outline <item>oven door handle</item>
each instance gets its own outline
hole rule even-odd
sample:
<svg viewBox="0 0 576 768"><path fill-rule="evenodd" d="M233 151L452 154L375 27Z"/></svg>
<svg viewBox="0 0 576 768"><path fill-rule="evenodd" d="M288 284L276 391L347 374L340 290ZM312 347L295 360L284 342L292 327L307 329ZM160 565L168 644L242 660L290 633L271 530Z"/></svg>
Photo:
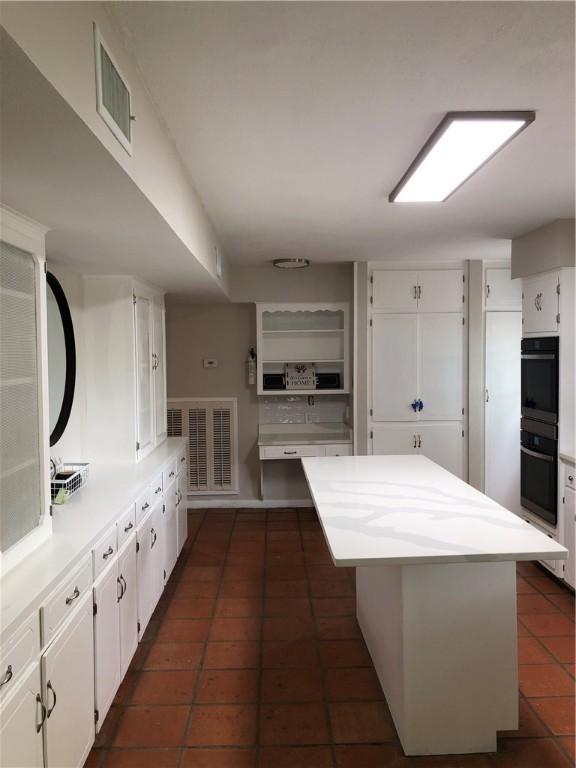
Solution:
<svg viewBox="0 0 576 768"><path fill-rule="evenodd" d="M554 360L556 357L556 355L552 353L521 353L521 359L532 360Z"/></svg>
<svg viewBox="0 0 576 768"><path fill-rule="evenodd" d="M543 460L549 463L554 463L554 457L534 451L523 446L520 447L522 452L535 458Z"/></svg>

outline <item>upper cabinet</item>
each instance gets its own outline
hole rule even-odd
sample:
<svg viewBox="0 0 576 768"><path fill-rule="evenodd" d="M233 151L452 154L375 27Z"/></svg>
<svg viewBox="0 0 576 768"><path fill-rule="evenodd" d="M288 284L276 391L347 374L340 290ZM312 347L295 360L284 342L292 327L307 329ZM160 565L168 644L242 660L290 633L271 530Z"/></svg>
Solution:
<svg viewBox="0 0 576 768"><path fill-rule="evenodd" d="M523 334L554 333L558 331L559 323L559 303L560 277L557 271L543 273L523 279L522 299Z"/></svg>
<svg viewBox="0 0 576 768"><path fill-rule="evenodd" d="M86 357L86 442L89 460L108 463L129 462L141 459L166 437L166 411L164 299L162 294L129 278L102 276L85 276L85 341L89 351Z"/></svg>
<svg viewBox="0 0 576 768"><path fill-rule="evenodd" d="M349 308L347 303L326 304L322 303L292 303L288 304L257 304L257 360L258 394L272 395L277 394L337 394L349 392Z"/></svg>
<svg viewBox="0 0 576 768"><path fill-rule="evenodd" d="M511 277L511 270L508 268L488 267L485 273L485 306L486 310L500 310L519 311L522 307L522 279L517 278L513 280Z"/></svg>
<svg viewBox="0 0 576 768"><path fill-rule="evenodd" d="M415 270L387 270L374 270L371 281L372 285L371 305L373 310L390 313L423 312L462 312L465 299L463 269Z"/></svg>

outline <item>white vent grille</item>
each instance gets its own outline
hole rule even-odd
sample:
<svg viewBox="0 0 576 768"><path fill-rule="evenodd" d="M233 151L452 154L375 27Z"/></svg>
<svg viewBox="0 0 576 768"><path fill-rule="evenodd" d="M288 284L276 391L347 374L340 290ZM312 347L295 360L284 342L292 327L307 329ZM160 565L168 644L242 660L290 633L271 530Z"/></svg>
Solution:
<svg viewBox="0 0 576 768"><path fill-rule="evenodd" d="M119 68L114 60L110 50L95 27L96 80L97 88L97 110L112 132L127 151L131 154L132 138L131 96L129 87Z"/></svg>
<svg viewBox="0 0 576 768"><path fill-rule="evenodd" d="M188 439L188 492L208 494L217 493L237 493L237 459L236 398L223 400L200 399L196 400L169 400L168 405L168 436L182 436Z"/></svg>

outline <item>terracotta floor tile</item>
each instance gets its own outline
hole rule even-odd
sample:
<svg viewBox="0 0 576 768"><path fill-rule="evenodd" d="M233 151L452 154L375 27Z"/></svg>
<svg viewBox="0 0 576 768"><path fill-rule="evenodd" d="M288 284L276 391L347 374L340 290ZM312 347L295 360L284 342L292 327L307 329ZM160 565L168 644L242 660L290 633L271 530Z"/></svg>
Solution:
<svg viewBox="0 0 576 768"><path fill-rule="evenodd" d="M193 694L197 676L197 671L176 670L178 671L144 671L140 673L137 683L132 692L129 703L133 705L171 705L192 704Z"/></svg>
<svg viewBox="0 0 576 768"><path fill-rule="evenodd" d="M554 662L554 659L542 645L538 639L531 637L518 637L518 658L519 664L544 664Z"/></svg>
<svg viewBox="0 0 576 768"><path fill-rule="evenodd" d="M362 635L356 617L322 617L316 619L319 638L323 640L344 640L361 639Z"/></svg>
<svg viewBox="0 0 576 768"><path fill-rule="evenodd" d="M563 614L531 614L525 615L520 618L521 623L533 634L538 637L557 636L570 636L574 637L574 623L567 617Z"/></svg>
<svg viewBox="0 0 576 768"><path fill-rule="evenodd" d="M559 664L550 664L548 665L519 665L519 687L523 694L528 697L563 696L574 695L574 681Z"/></svg>
<svg viewBox="0 0 576 768"><path fill-rule="evenodd" d="M217 617L213 621L209 637L210 641L255 641L260 638L261 628L261 619L257 617L231 618L221 618Z"/></svg>
<svg viewBox="0 0 576 768"><path fill-rule="evenodd" d="M261 597L263 590L263 582L259 581L250 580L246 581L222 581L220 589L219 597L241 597L246 598Z"/></svg>
<svg viewBox="0 0 576 768"><path fill-rule="evenodd" d="M403 753L399 745L391 743L377 745L357 745L335 746L336 768L399 768L403 759Z"/></svg>
<svg viewBox="0 0 576 768"><path fill-rule="evenodd" d="M218 592L219 586L219 581L192 581L182 581L177 584L175 591L175 596L177 599L196 598L202 598L214 600Z"/></svg>
<svg viewBox="0 0 576 768"><path fill-rule="evenodd" d="M573 663L567 663L562 665L563 667L573 678L576 677L575 672L575 664Z"/></svg>
<svg viewBox="0 0 576 768"><path fill-rule="evenodd" d="M258 701L258 672L254 670L241 669L231 670L222 670L216 669L203 671L200 675L195 701L200 704L215 703L248 703Z"/></svg>
<svg viewBox="0 0 576 768"><path fill-rule="evenodd" d="M547 597L541 594L517 594L517 609L518 615L533 614L558 613L559 611L558 607L548 600Z"/></svg>
<svg viewBox="0 0 576 768"><path fill-rule="evenodd" d="M260 712L260 743L265 746L270 745L309 744L321 744L328 743L328 732L325 714L324 705L319 703L299 703L297 704L262 704Z"/></svg>
<svg viewBox="0 0 576 768"><path fill-rule="evenodd" d="M522 624L519 618L517 620L517 634L518 638L523 637L527 637L532 636L531 632Z"/></svg>
<svg viewBox="0 0 576 768"><path fill-rule="evenodd" d="M530 704L533 709L550 729L553 734L557 736L573 736L575 732L575 700L572 695L571 697L556 697L531 699Z"/></svg>
<svg viewBox="0 0 576 768"><path fill-rule="evenodd" d="M104 753L101 749L92 749L89 754L84 764L83 763L83 768L99 768L101 761L103 757Z"/></svg>
<svg viewBox="0 0 576 768"><path fill-rule="evenodd" d="M251 566L258 565L263 567L265 558L263 549L261 552L253 552L245 551L241 552L229 553L226 558L227 565L232 567L237 566L242 566L247 565Z"/></svg>
<svg viewBox="0 0 576 768"><path fill-rule="evenodd" d="M345 597L339 597L337 598L312 598L312 604L314 613L317 617L336 616L336 617L347 616L354 617L356 614L356 603L355 598Z"/></svg>
<svg viewBox="0 0 576 768"><path fill-rule="evenodd" d="M310 584L311 595L314 597L329 597L333 598L338 597L354 597L354 590L352 586L349 582L342 580L325 580L323 581L311 581Z"/></svg>
<svg viewBox="0 0 576 768"><path fill-rule="evenodd" d="M542 722L540 718L536 715L526 699L520 697L519 702L519 729L512 731L503 731L498 735L509 738L526 738L545 737L550 735L549 731Z"/></svg>
<svg viewBox="0 0 576 768"><path fill-rule="evenodd" d="M306 570L303 564L298 563L290 564L282 564L272 563L267 566L266 573L266 580L280 580L284 581L293 579L298 580L302 580L306 578Z"/></svg>
<svg viewBox="0 0 576 768"><path fill-rule="evenodd" d="M371 668L359 668L345 669L340 668L336 669L327 669L325 675L325 682L326 696L328 700L335 701L377 700L383 698L382 690L376 672Z"/></svg>
<svg viewBox="0 0 576 768"><path fill-rule="evenodd" d="M156 642L162 643L175 642L202 642L207 638L210 625L210 619L165 619L161 623L156 638Z"/></svg>
<svg viewBox="0 0 576 768"><path fill-rule="evenodd" d="M565 587L559 582L554 579L543 574L542 570L538 568L538 572L534 574L529 574L525 577L529 584L543 594L561 594L566 591Z"/></svg>
<svg viewBox="0 0 576 768"><path fill-rule="evenodd" d="M392 741L397 738L391 717L384 702L363 702L349 703L330 703L330 716L332 727L332 732L335 743L378 743Z"/></svg>
<svg viewBox="0 0 576 768"><path fill-rule="evenodd" d="M183 581L189 580L210 581L219 581L222 571L221 566L203 566L187 565L182 571L180 579Z"/></svg>
<svg viewBox="0 0 576 768"><path fill-rule="evenodd" d="M163 747L176 746L183 743L184 731L190 708L182 706L169 706L165 707L129 707L125 709L114 738L114 747Z"/></svg>
<svg viewBox="0 0 576 768"><path fill-rule="evenodd" d="M210 598L187 597L185 598L174 597L171 602L166 612L166 618L172 619L185 618L210 618L214 612L215 600Z"/></svg>
<svg viewBox="0 0 576 768"><path fill-rule="evenodd" d="M262 567L258 565L248 565L236 566L228 565L224 567L222 578L225 581L259 580L263 579L264 572Z"/></svg>
<svg viewBox="0 0 576 768"><path fill-rule="evenodd" d="M95 737L94 747L97 748L110 746L114 737L117 727L124 709L115 702L113 702L104 721Z"/></svg>
<svg viewBox="0 0 576 768"><path fill-rule="evenodd" d="M311 617L265 617L263 624L263 637L264 641L287 641L314 637L314 625Z"/></svg>
<svg viewBox="0 0 576 768"><path fill-rule="evenodd" d="M186 743L190 746L247 746L255 743L257 730L257 710L256 706L248 704L240 705L197 705L193 707Z"/></svg>
<svg viewBox="0 0 576 768"><path fill-rule="evenodd" d="M199 748L186 748L183 753L180 768L255 768L256 762L256 753L254 749L244 748L207 749Z"/></svg>
<svg viewBox="0 0 576 768"><path fill-rule="evenodd" d="M303 639L284 642L263 642L262 666L264 669L285 668L317 668L318 664L318 656L315 642L310 639Z"/></svg>
<svg viewBox="0 0 576 768"><path fill-rule="evenodd" d="M296 702L319 701L323 699L322 676L319 669L264 669L262 674L261 689L261 701L266 702Z"/></svg>
<svg viewBox="0 0 576 768"><path fill-rule="evenodd" d="M518 561L516 565L517 573L525 577L544 577L545 572L536 562L528 561Z"/></svg>
<svg viewBox="0 0 576 768"><path fill-rule="evenodd" d="M148 670L153 669L195 669L199 666L204 648L203 643L161 643L157 642L151 647L144 663L143 668Z"/></svg>
<svg viewBox="0 0 576 768"><path fill-rule="evenodd" d="M268 617L309 617L311 614L311 609L310 602L307 597L266 597L264 605L264 615Z"/></svg>
<svg viewBox="0 0 576 768"><path fill-rule="evenodd" d="M227 641L223 642L210 642L207 644L204 662L205 669L224 669L257 668L259 664L260 651L259 644L255 642L246 642Z"/></svg>
<svg viewBox="0 0 576 768"><path fill-rule="evenodd" d="M371 660L367 649L363 641L324 641L320 643L320 652L321 662L324 667L364 667L371 666Z"/></svg>
<svg viewBox="0 0 576 768"><path fill-rule="evenodd" d="M143 750L139 749L113 749L108 752L102 768L176 768L178 764L179 754L179 749L169 748L171 749L147 749Z"/></svg>
<svg viewBox="0 0 576 768"><path fill-rule="evenodd" d="M573 617L575 613L575 598L574 594L566 590L564 592L556 594L551 594L547 595L548 599L563 612Z"/></svg>
<svg viewBox="0 0 576 768"><path fill-rule="evenodd" d="M129 667L130 671L140 670L144 663L150 649L150 645L146 643L141 642L137 647L134 655L130 663Z"/></svg>
<svg viewBox="0 0 576 768"><path fill-rule="evenodd" d="M308 568L308 576L311 581L319 581L330 580L328 581L343 580L348 581L347 569L343 568L339 568L332 565L310 565Z"/></svg>
<svg viewBox="0 0 576 768"><path fill-rule="evenodd" d="M292 580L288 580L266 581L266 597L306 597L308 594L308 583L305 579L299 580L290 579Z"/></svg>
<svg viewBox="0 0 576 768"><path fill-rule="evenodd" d="M552 739L500 739L498 746L498 752L493 755L493 768L571 768L569 761Z"/></svg>
<svg viewBox="0 0 576 768"><path fill-rule="evenodd" d="M517 594L536 594L537 592L536 588L529 583L526 579L519 575L517 575Z"/></svg>
<svg viewBox="0 0 576 768"><path fill-rule="evenodd" d="M300 747L290 746L283 746L281 747L266 747L260 750L260 755L259 768L333 768L332 754L329 747L307 746ZM360 768L359 764L356 768Z"/></svg>
<svg viewBox="0 0 576 768"><path fill-rule="evenodd" d="M247 597L243 598L237 597L219 597L216 607L216 616L221 617L235 618L246 617L256 617L262 615L262 600L258 597Z"/></svg>
<svg viewBox="0 0 576 768"><path fill-rule="evenodd" d="M563 663L573 663L575 658L575 646L574 639L570 637L541 637L541 642L554 656L559 661Z"/></svg>
<svg viewBox="0 0 576 768"><path fill-rule="evenodd" d="M562 737L558 740L561 746L567 754L572 761L576 760L575 739L572 735L571 737Z"/></svg>

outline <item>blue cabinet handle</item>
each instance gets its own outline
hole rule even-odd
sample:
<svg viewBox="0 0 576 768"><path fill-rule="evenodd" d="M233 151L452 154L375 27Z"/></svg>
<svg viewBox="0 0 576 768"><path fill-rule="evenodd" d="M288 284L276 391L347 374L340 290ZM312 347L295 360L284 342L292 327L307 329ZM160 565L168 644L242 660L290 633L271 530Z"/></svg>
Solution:
<svg viewBox="0 0 576 768"><path fill-rule="evenodd" d="M414 412L415 412L418 410L419 406L419 401L415 399L411 404L411 406Z"/></svg>
<svg viewBox="0 0 576 768"><path fill-rule="evenodd" d="M418 411L422 411L424 407L423 401L420 398L418 401Z"/></svg>

